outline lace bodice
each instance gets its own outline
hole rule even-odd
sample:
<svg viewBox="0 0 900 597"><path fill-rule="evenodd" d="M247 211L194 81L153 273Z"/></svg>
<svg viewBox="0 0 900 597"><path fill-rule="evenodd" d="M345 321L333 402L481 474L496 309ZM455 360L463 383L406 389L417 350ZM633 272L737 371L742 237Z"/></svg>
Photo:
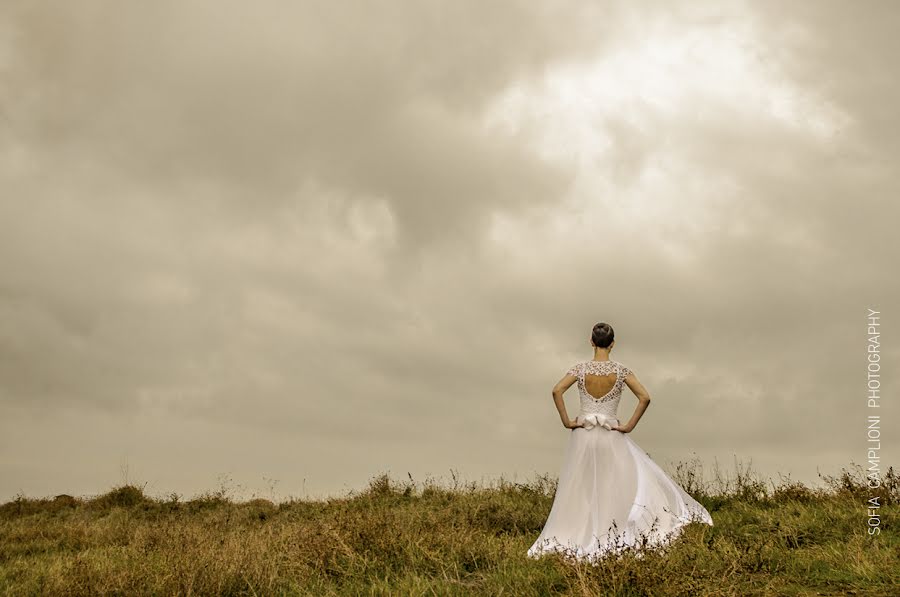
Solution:
<svg viewBox="0 0 900 597"><path fill-rule="evenodd" d="M569 369L567 373L578 378L577 384L580 396L581 410L580 416L591 414L601 414L616 417L617 410L622 391L625 385L625 377L632 371L619 362L611 360L603 361L590 360L578 363ZM600 375L608 375L616 372L617 379L608 393L601 397L595 397L588 393L585 387L584 378L585 374Z"/></svg>

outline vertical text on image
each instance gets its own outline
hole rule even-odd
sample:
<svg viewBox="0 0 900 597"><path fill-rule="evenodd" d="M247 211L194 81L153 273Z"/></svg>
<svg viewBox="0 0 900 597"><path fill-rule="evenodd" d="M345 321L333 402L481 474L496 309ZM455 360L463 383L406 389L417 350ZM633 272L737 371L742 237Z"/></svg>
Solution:
<svg viewBox="0 0 900 597"><path fill-rule="evenodd" d="M881 397L880 330L880 311L868 307L867 324L867 408L868 412L866 430L867 440L866 461L868 465L866 476L869 489L866 506L868 534L877 535L881 533L880 517L881 497L880 493L881 483L880 458L881 442L881 423L880 406Z"/></svg>

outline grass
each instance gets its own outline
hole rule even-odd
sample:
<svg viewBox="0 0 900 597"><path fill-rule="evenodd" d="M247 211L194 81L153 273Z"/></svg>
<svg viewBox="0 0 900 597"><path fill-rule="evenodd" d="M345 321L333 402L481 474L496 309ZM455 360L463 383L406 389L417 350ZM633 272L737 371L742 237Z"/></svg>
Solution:
<svg viewBox="0 0 900 597"><path fill-rule="evenodd" d="M820 475L823 483L814 488L784 478L766 482L739 463L734 474L724 475L716 468L708 481L699 462L679 463L670 474L711 512L716 526L693 524L668 548L604 559L596 567L555 554L533 561L524 556L545 522L556 486L556 479L543 475L521 484L501 479L487 486L455 481L452 486L393 479L384 474L374 477L365 489L327 500L233 501L225 488L184 501L176 493L163 498L148 497L141 486L125 484L93 498L65 496L44 499L21 496L0 506L0 592L9 595L134 595L515 595L900 595L900 543L897 520L900 481L891 467L881 481L880 536L867 534L865 472L856 464L835 477Z"/></svg>

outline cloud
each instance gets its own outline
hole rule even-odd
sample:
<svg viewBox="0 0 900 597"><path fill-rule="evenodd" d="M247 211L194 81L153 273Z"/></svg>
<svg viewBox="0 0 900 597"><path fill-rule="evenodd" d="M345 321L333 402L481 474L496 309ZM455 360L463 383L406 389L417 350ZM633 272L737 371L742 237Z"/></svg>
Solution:
<svg viewBox="0 0 900 597"><path fill-rule="evenodd" d="M897 251L894 171L898 125L891 109L899 90L886 73L895 47L890 9L852 16L837 2L794 7L733 3L372 3L154 4L10 2L0 9L0 129L0 393L7 426L18 426L27 412L78 413L79 422L140 419L145 436L167 425L215 444L220 427L295 438L297 449L273 457L273 468L315 470L323 487L339 487L352 457L355 480L381 462L428 471L456 465L479 471L554 466L556 417L548 391L573 361L590 358L587 334L597 320L612 321L619 336L614 355L635 370L656 398L638 433L653 453L758 454L774 446L807 455L790 463L808 471L828 444L854 445L845 421L854 408L865 307L897 303L898 282L886 274ZM248 432L246 452L267 449ZM146 451L141 458L163 470L168 464ZM107 450L101 443L84 448L85 459ZM58 434L65 421L54 418L45 435ZM116 441L104 430L95 442ZM322 464L313 456L332 447Z"/></svg>
<svg viewBox="0 0 900 597"><path fill-rule="evenodd" d="M596 27L597 14L577 3L541 7L518 3L477 4L399 3L386 7L363 3L274 3L257 5L165 2L144 6L95 1L75 8L23 2L7 7L8 30L5 109L21 145L15 148L54 172L102 168L92 175L155 193L155 200L196 201L185 194L210 194L233 210L253 211L293 200L294 190L311 177L355 195L385 197L396 215L400 239L412 250L436 237L465 235L490 206L554 201L567 170L546 164L503 137L486 135L476 121L482 104L510 80L586 51L605 31Z"/></svg>

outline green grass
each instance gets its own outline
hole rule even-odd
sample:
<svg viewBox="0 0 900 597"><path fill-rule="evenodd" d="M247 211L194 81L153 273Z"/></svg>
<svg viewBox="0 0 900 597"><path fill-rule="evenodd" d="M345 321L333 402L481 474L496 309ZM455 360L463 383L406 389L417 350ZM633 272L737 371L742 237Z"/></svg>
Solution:
<svg viewBox="0 0 900 597"><path fill-rule="evenodd" d="M641 559L628 552L593 566L553 554L536 561L524 557L546 520L556 486L556 479L542 475L522 484L501 479L486 486L456 481L451 487L376 476L364 490L323 501L293 499L277 504L262 499L236 503L222 489L184 502L177 494L162 498L147 497L141 487L127 484L93 498L18 498L0 506L0 592L6 594L97 595L101 594L376 595L900 595L900 543L897 520L900 483L892 468L883 478L880 536L867 534L865 475L857 465L813 488L787 479L765 482L740 464L734 474L707 480L699 463L680 463L671 475L711 512L716 526L693 524L669 548L646 552Z"/></svg>

